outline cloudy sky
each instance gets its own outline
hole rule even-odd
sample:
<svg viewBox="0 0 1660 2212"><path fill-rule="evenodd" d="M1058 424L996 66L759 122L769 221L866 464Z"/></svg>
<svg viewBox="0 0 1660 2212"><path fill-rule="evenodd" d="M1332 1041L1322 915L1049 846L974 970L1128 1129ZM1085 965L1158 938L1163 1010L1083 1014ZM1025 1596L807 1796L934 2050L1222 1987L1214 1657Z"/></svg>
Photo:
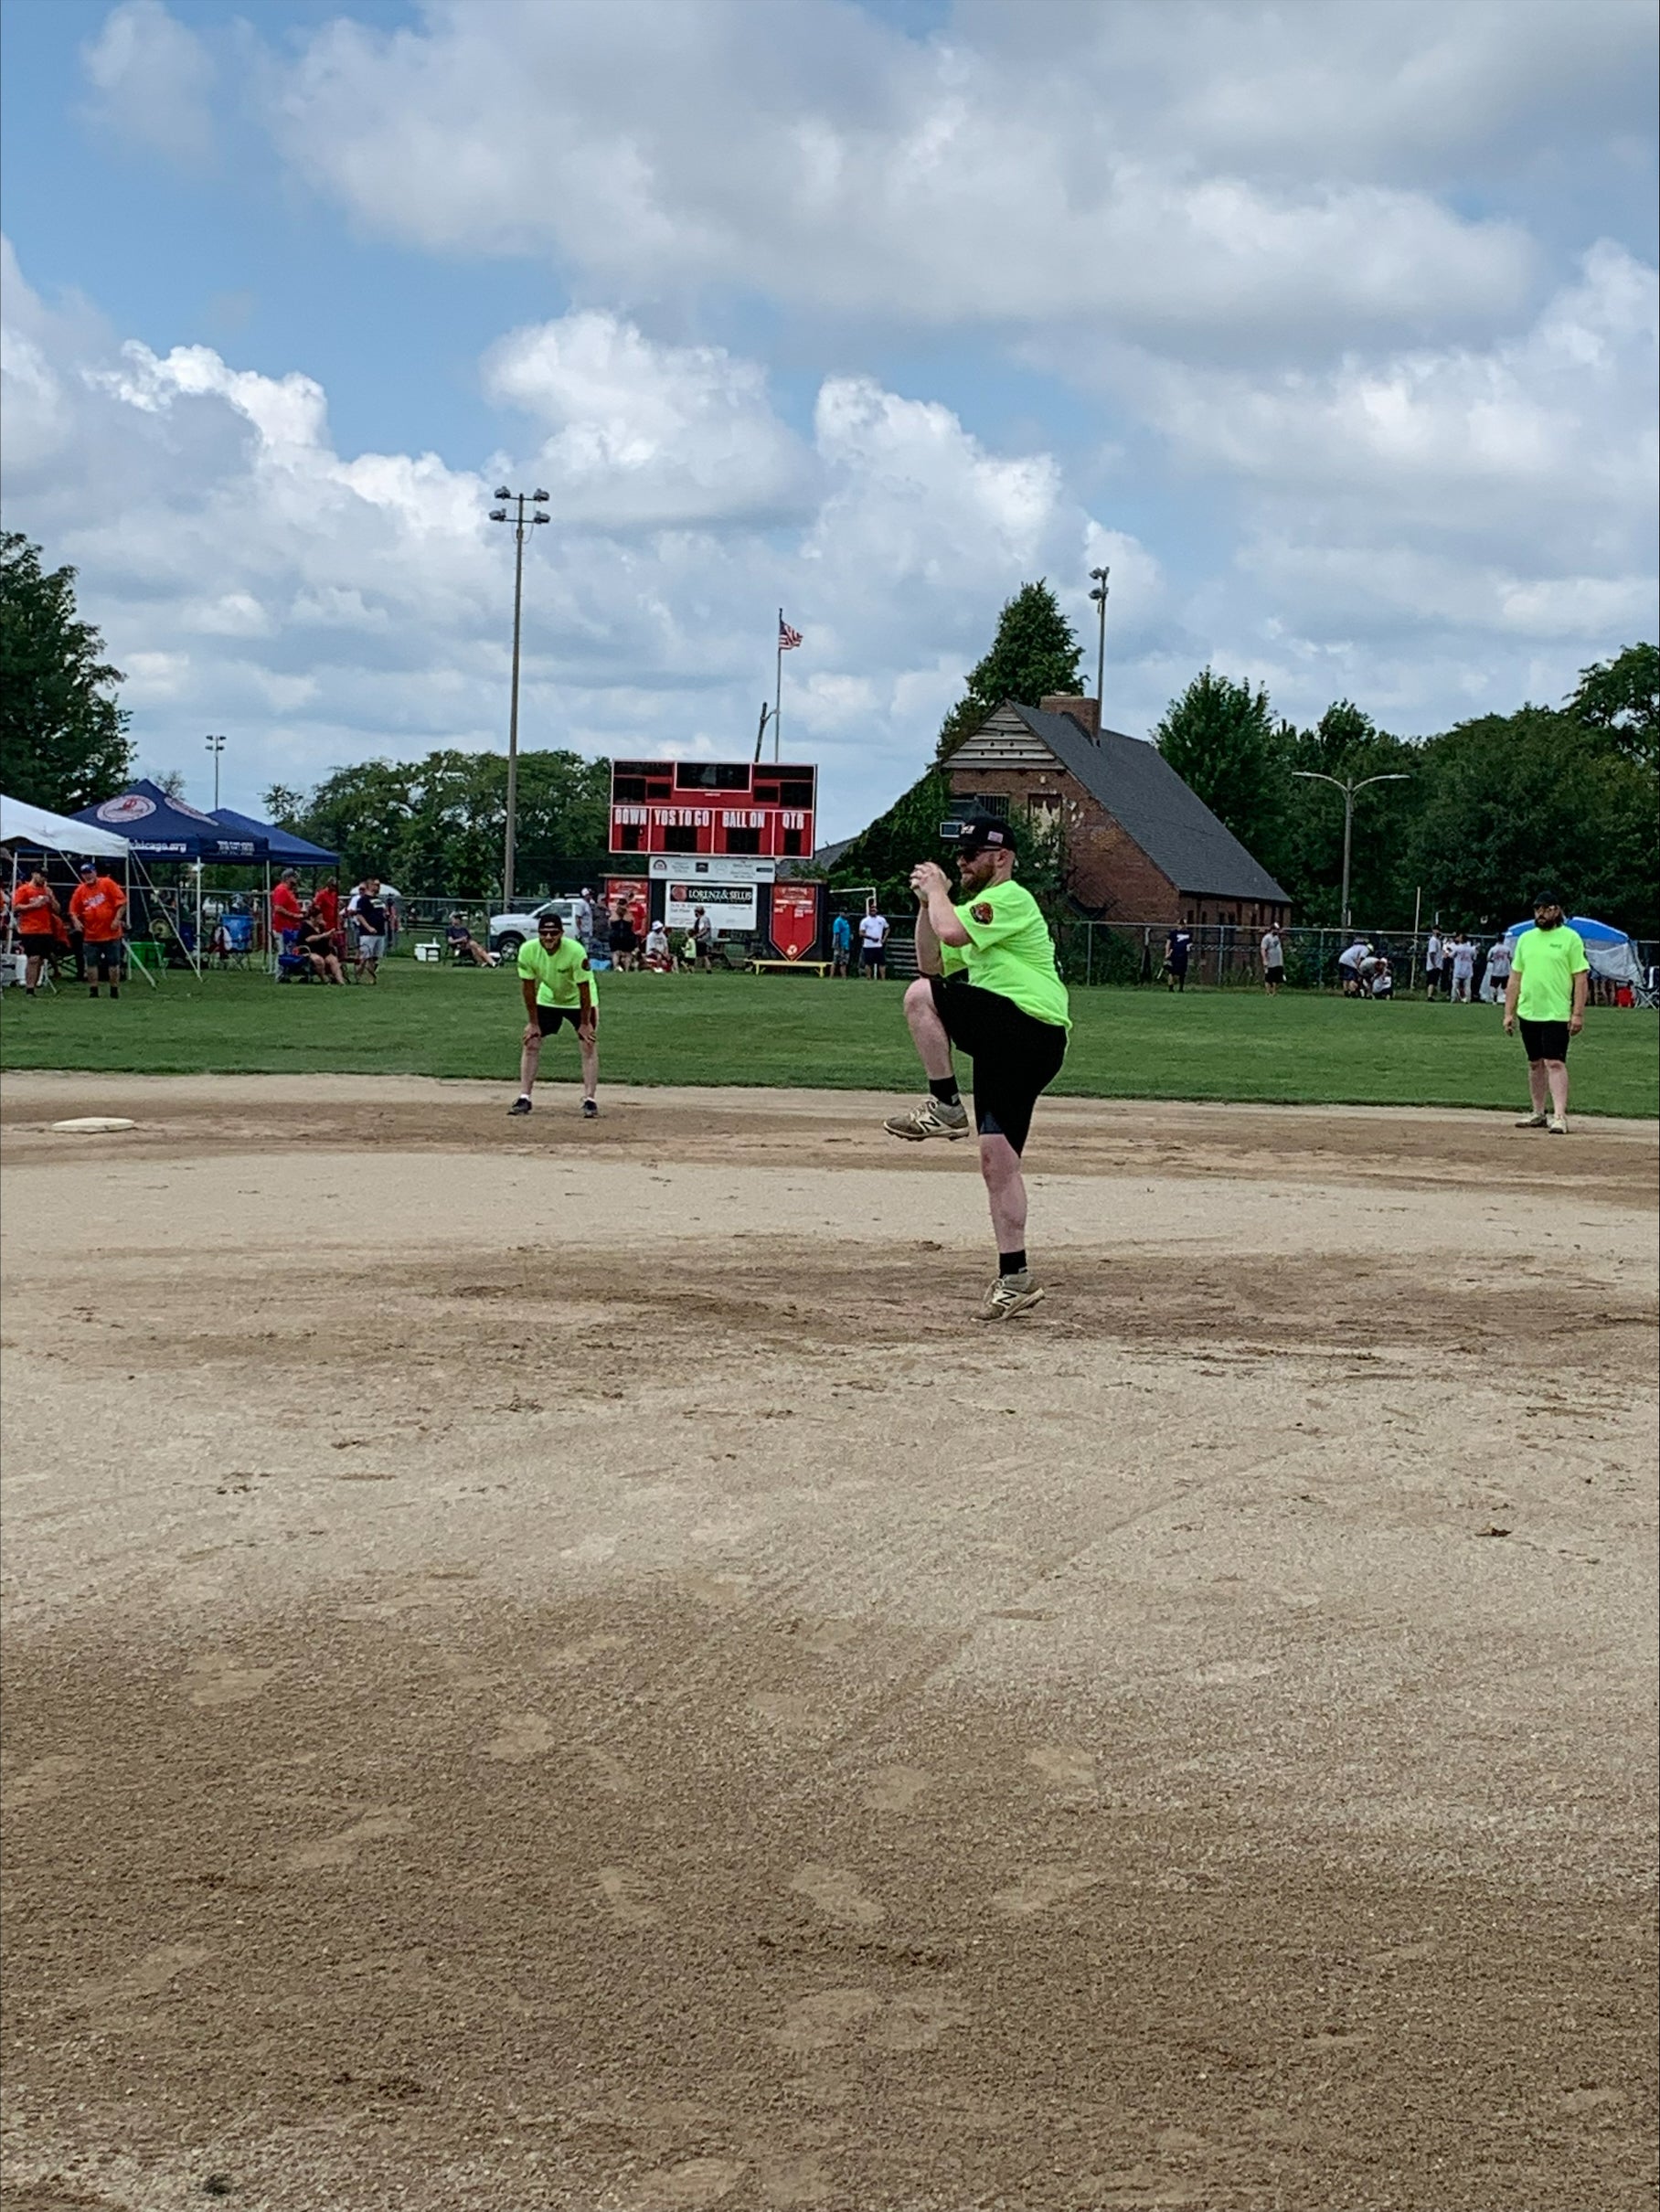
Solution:
<svg viewBox="0 0 1660 2212"><path fill-rule="evenodd" d="M211 790L204 732L224 730L227 803L363 758L504 742L511 578L509 534L485 518L496 484L548 489L554 518L527 555L526 740L591 751L748 755L782 603L806 643L785 662L785 752L822 763L825 835L855 829L914 776L1008 593L1046 574L1093 645L1088 569L1111 565L1107 719L1140 735L1202 664L1266 683L1279 709L1306 721L1344 695L1406 735L1566 690L1584 663L1655 632L1655 13L1649 0L16 0L4 17L5 520L80 570L83 601L123 669L140 760Z"/></svg>

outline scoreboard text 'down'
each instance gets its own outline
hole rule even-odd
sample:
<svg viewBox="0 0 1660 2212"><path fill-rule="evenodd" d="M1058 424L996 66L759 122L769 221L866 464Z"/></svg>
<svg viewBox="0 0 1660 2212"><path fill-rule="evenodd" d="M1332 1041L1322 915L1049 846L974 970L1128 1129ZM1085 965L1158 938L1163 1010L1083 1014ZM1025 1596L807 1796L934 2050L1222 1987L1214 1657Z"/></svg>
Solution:
<svg viewBox="0 0 1660 2212"><path fill-rule="evenodd" d="M786 858L809 857L814 850L816 769L805 766L681 761L645 762L618 760L612 763L610 850L614 854L687 854Z"/></svg>

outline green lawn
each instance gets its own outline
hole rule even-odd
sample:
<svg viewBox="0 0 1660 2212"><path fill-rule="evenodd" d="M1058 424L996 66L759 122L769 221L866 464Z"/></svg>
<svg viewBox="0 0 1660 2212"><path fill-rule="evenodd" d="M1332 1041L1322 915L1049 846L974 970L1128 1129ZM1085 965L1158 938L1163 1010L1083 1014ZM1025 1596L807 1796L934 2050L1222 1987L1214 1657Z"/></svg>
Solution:
<svg viewBox="0 0 1660 2212"><path fill-rule="evenodd" d="M154 991L136 981L114 1006L70 985L30 1002L8 989L0 1030L0 1066L113 1072L383 1072L512 1079L522 1013L516 978L504 973L427 970L399 960L377 988L279 986L261 974L171 975ZM1526 1096L1520 1047L1503 1038L1496 1012L1410 1000L1379 1006L1323 996L1103 989L1073 993L1074 1040L1056 1092L1080 1096L1507 1107ZM806 977L606 977L602 986L602 1076L619 1082L915 1090L918 1074L900 1011L900 984L824 983ZM1573 1053L1575 1111L1645 1117L1660 1112L1655 1015L1595 1009ZM545 1058L548 1075L575 1074L575 1046L564 1034Z"/></svg>

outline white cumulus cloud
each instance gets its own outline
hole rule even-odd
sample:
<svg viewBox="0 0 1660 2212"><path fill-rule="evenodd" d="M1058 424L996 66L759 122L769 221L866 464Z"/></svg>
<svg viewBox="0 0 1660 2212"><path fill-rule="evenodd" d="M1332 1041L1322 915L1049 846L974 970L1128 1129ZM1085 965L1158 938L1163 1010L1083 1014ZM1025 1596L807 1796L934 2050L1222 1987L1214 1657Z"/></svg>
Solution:
<svg viewBox="0 0 1660 2212"><path fill-rule="evenodd" d="M81 63L89 91L85 116L94 130L185 166L204 164L213 154L215 135L211 104L217 71L205 44L157 0L123 0L106 18L96 37L82 46Z"/></svg>

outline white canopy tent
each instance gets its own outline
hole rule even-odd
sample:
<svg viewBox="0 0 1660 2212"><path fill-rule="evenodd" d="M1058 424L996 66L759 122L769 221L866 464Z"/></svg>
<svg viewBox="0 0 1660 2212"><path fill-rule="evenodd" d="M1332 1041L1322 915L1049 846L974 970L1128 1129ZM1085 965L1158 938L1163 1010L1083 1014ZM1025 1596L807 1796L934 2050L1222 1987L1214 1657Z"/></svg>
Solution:
<svg viewBox="0 0 1660 2212"><path fill-rule="evenodd" d="M0 795L0 843L12 851L10 894L14 905L19 870L18 849L46 851L71 856L122 861L125 888L131 896L133 863L131 841L117 833L55 813L7 796ZM155 981L133 953L133 963L154 989ZM8 951L12 943L12 912L8 905L5 939ZM138 871L141 880L145 880L141 864Z"/></svg>
<svg viewBox="0 0 1660 2212"><path fill-rule="evenodd" d="M129 858L131 850L129 839L112 832L69 818L10 797L0 795L0 844L83 856Z"/></svg>

